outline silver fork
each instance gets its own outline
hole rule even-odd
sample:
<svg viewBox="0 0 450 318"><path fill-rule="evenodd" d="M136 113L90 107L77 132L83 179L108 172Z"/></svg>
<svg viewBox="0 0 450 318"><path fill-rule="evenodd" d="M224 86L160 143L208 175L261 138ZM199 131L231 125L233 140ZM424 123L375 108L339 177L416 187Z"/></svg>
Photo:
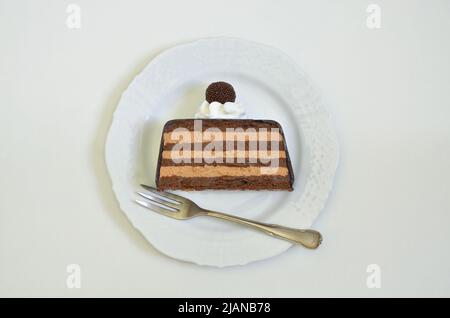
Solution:
<svg viewBox="0 0 450 318"><path fill-rule="evenodd" d="M291 228L273 224L268 224L247 219L219 212L204 209L200 207L192 201L181 196L171 193L158 191L157 189L146 185L141 185L146 191L139 191L136 193L146 200L136 200L137 203L153 211L172 218L180 220L184 220L199 216L208 216L217 218L248 226L249 227L263 232L274 237L288 241L292 243L302 245L307 248L311 249L315 249L322 243L322 235L318 231Z"/></svg>

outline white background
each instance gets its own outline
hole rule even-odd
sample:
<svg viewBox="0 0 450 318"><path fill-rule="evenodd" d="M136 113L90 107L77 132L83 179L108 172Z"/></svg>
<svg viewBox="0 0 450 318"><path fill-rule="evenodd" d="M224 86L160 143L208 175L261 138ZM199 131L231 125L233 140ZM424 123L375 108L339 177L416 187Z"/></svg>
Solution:
<svg viewBox="0 0 450 318"><path fill-rule="evenodd" d="M366 24L368 1L210 1L86 1L73 1L81 6L82 28L75 30L66 28L66 8L71 1L0 1L0 296L173 296L180 297L251 296L450 296L450 1L371 1L381 6L381 29L367 29ZM244 266L222 269L206 268L170 259L157 252L131 226L115 201L104 161L104 143L112 115L121 93L132 79L159 52L174 45L203 37L224 35L243 38L275 46L294 58L318 85L334 117L341 146L341 161L330 200L314 226L324 234L325 242L316 252L294 247L278 257ZM81 289L67 289L66 284L66 266L72 263L81 264ZM373 262L381 266L381 289L366 288L367 266Z"/></svg>

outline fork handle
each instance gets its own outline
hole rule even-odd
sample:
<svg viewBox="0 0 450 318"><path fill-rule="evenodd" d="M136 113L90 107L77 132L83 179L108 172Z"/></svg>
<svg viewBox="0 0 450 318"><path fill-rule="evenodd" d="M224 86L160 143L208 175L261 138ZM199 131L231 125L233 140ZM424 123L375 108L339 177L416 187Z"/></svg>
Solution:
<svg viewBox="0 0 450 318"><path fill-rule="evenodd" d="M273 224L269 224L255 221L215 211L204 210L205 215L229 221L247 226L261 231L271 236L288 241L295 244L301 245L309 249L315 249L322 243L322 237L320 233L314 230L308 230L291 228Z"/></svg>

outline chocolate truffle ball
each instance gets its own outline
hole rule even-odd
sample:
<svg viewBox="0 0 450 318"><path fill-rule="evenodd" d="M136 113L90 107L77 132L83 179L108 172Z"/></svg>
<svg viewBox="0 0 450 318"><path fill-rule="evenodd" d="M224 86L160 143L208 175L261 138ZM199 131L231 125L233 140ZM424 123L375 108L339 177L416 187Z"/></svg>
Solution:
<svg viewBox="0 0 450 318"><path fill-rule="evenodd" d="M232 85L228 83L220 81L221 82L216 82L212 83L207 87L205 95L206 99L209 103L215 102L219 102L223 104L227 102L234 102L236 98L236 95L234 89Z"/></svg>

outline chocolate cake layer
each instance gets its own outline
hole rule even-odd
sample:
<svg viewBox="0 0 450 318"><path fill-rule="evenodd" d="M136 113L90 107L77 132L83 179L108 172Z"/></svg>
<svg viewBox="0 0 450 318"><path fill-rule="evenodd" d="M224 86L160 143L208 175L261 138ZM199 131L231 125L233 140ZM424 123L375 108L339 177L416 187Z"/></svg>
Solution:
<svg viewBox="0 0 450 318"><path fill-rule="evenodd" d="M193 149L199 148L203 149L212 142L210 141L204 141L200 143L180 143L168 142L163 145L163 150L170 150L177 144L181 146L179 147L188 147L192 144ZM248 141L244 141L241 145L238 141L234 141L233 145L234 149L240 149L240 146L241 147L248 150L252 142L247 140ZM263 147L259 147L258 143L256 149L262 151L266 150L270 151L272 148L272 144L271 142L267 142L267 144ZM284 145L284 143L279 143L276 149L273 150L285 150ZM227 141L219 141L217 142L223 145L220 147L225 150L227 146Z"/></svg>
<svg viewBox="0 0 450 318"><path fill-rule="evenodd" d="M159 188L160 190L173 189L181 189L187 191L214 189L215 190L285 190L290 191L292 190L292 186L285 177L242 177L240 178L225 176L220 178L200 177L191 178L175 177L164 178L164 186Z"/></svg>
<svg viewBox="0 0 450 318"><path fill-rule="evenodd" d="M234 166L238 167L242 167L245 163L246 166L266 167L270 166L270 162L264 163L254 158L245 158L245 162L229 162L227 163L224 161L223 163L215 161L209 162L201 161L203 162L194 162L193 160L189 163L181 162L176 164L175 165L171 159L161 159L161 166L173 166L171 165L178 166L214 166L223 165L225 162L227 167L228 166L232 167ZM279 158L279 166L287 166L286 159L284 158Z"/></svg>
<svg viewBox="0 0 450 318"><path fill-rule="evenodd" d="M162 135L156 178L157 187L161 190L171 189L194 190L217 189L240 190L292 190L294 176L282 129L277 122L269 120L212 119L183 119L169 121L164 127Z"/></svg>
<svg viewBox="0 0 450 318"><path fill-rule="evenodd" d="M226 131L226 128L241 128L245 130L249 128L256 128L254 129L264 128L268 129L273 128L278 128L282 132L281 126L278 122L271 120L263 120L241 119L201 119L202 123L202 131L211 128L222 128L221 131ZM194 126L194 121L197 119L175 119L167 122L164 127L164 132L170 132L178 128L182 127L187 129L193 132Z"/></svg>

